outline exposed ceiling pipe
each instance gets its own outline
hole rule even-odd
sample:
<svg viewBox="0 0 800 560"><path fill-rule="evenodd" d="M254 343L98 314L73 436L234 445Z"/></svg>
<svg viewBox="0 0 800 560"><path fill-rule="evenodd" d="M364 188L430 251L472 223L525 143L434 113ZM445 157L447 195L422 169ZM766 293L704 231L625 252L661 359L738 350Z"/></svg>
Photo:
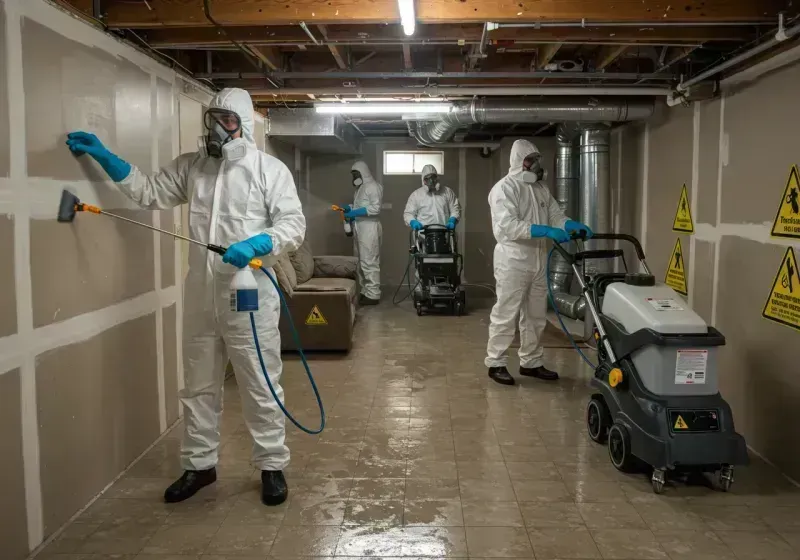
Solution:
<svg viewBox="0 0 800 560"><path fill-rule="evenodd" d="M639 96L664 97L671 94L672 90L668 88L644 87L595 87L527 86L506 87L483 86L472 87L456 86L413 86L409 87L375 88L366 87L354 88L341 87L337 88L281 88L276 90L266 89L248 88L251 94L255 96L307 95L322 96L329 95L370 96L385 95L389 96L426 97L444 97L451 96L460 97L483 96L588 96L596 97L613 96Z"/></svg>
<svg viewBox="0 0 800 560"><path fill-rule="evenodd" d="M306 23L301 21L299 25L301 28L311 40L313 44L318 46L322 44L313 34L309 28Z"/></svg>
<svg viewBox="0 0 800 560"><path fill-rule="evenodd" d="M424 46L453 46L480 45L480 40L414 39L405 40L389 39L385 40L375 38L360 40L329 40L321 41L319 45L330 46L358 46L356 47L417 45ZM685 47L694 46L698 47L703 44L695 40L691 42L681 41L638 41L630 40L594 39L585 41L567 40L558 42L565 45L616 46L649 47ZM157 48L166 49L195 50L235 50L216 43L183 43L179 42L171 43L167 41L160 40ZM309 41L281 41L275 42L269 41L249 40L245 43L250 46L293 47L314 45ZM513 39L514 47L552 44L554 40L539 40ZM505 52L516 52L514 48L505 47Z"/></svg>
<svg viewBox="0 0 800 560"><path fill-rule="evenodd" d="M451 112L442 114L439 121L420 124L417 129L418 136L424 143L435 144L448 141L459 128L475 124L495 124L553 122L620 122L650 118L654 111L654 100L598 99L588 97L580 100L570 99L543 100L525 99L490 99L478 98L466 103L462 102L454 104Z"/></svg>
<svg viewBox="0 0 800 560"><path fill-rule="evenodd" d="M716 21L712 22L694 21L644 21L640 22L622 21L613 22L605 21L600 22L583 19L579 21L565 22L507 23L491 23L495 29L504 28L573 28L577 27L586 28L613 27L636 27L645 29L650 28L687 27L740 27L769 25L772 23L766 20L745 22L729 21Z"/></svg>
<svg viewBox="0 0 800 560"><path fill-rule="evenodd" d="M681 82L676 88L678 92L685 92L691 87L709 78L713 77L766 51L774 47L780 43L794 37L800 33L800 25L796 25L787 29L784 28L783 16L779 17L779 26L778 30L772 38L767 41L756 46L749 50L707 70L706 70L687 80Z"/></svg>
<svg viewBox="0 0 800 560"><path fill-rule="evenodd" d="M500 146L500 142L449 142L429 144L422 140L417 133L419 125L418 121L408 121L407 124L409 134L420 146L435 148L474 148L483 149L491 151L497 150Z"/></svg>
<svg viewBox="0 0 800 560"><path fill-rule="evenodd" d="M415 71L401 72L380 72L346 71L333 72L317 71L297 71L293 72L275 71L270 74L276 78L291 79L465 79L469 78L488 79L549 79L553 78L583 80L639 80L645 78L653 80L671 80L672 76L663 74L645 73L585 72L568 72L534 71L527 72L505 71L440 72ZM233 72L216 72L202 77L212 79L257 79L263 77L263 73Z"/></svg>

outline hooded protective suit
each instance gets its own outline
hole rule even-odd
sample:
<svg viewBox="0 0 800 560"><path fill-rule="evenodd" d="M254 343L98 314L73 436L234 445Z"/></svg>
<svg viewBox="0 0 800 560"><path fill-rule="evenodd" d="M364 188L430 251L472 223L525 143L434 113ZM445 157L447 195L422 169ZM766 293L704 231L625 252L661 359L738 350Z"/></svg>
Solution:
<svg viewBox="0 0 800 560"><path fill-rule="evenodd" d="M367 164L362 161L357 161L352 166L351 170L360 172L363 182L356 191L352 208L354 212L361 208L366 208L366 215L356 218L354 223L356 236L354 241L355 251L358 258L358 270L361 295L372 300L379 300L381 295L380 278L380 250L382 238L382 228L379 218L383 197L383 187L373 177Z"/></svg>
<svg viewBox="0 0 800 560"><path fill-rule="evenodd" d="M264 257L265 267L270 267L279 254L297 249L303 242L306 225L291 173L279 160L258 150L253 139L254 122L252 101L248 93L240 89L225 89L215 96L210 107L234 111L241 119L242 137L223 145L223 158L206 157L199 153L185 153L154 174L146 174L133 165L128 176L116 183L124 193L145 209L167 209L188 202L190 236L203 242L226 246L262 233L268 234L272 241L272 253ZM222 410L222 391L226 365L229 357L240 389L245 422L254 441L253 462L260 470L283 470L289 462L289 451L285 444L284 416L268 391L253 343L249 314L230 311L229 286L236 269L202 247L191 244L189 256L189 272L185 281L183 333L185 372L185 387L179 395L184 408L185 431L182 446L182 467L187 470L206 470L217 464L220 437L219 422ZM259 310L255 315L263 359L272 383L281 399L284 393L279 385L282 369L278 324L280 308L279 297L266 275L256 272L259 289Z"/></svg>
<svg viewBox="0 0 800 560"><path fill-rule="evenodd" d="M434 224L445 225L452 218L459 221L461 216L460 205L454 192L449 187L439 186L435 193L431 193L423 181L422 187L412 192L407 202L403 216L405 224L410 226L413 219L419 222L424 226ZM427 175L438 173L435 167L429 164L424 166L421 175L421 183Z"/></svg>
<svg viewBox="0 0 800 560"><path fill-rule="evenodd" d="M532 184L523 181L523 159L532 153L539 153L537 148L528 140L516 140L512 146L509 173L492 188L488 198L491 212L493 233L497 242L494 252L494 272L496 283L497 301L492 310L485 365L490 368L507 366L507 350L513 340L518 321L521 340L519 352L520 366L527 368L542 367L543 350L539 342L546 323L546 305L547 297L546 270L547 242L545 238L531 238L531 224L563 228L568 219L563 213L545 185L538 181Z"/></svg>

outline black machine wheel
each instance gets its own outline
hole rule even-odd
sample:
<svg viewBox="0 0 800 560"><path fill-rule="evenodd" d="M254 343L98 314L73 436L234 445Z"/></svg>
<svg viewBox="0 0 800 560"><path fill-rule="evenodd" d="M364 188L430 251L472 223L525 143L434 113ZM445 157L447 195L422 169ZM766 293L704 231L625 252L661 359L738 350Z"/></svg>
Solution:
<svg viewBox="0 0 800 560"><path fill-rule="evenodd" d="M588 404L587 403L586 416L587 429L590 439L598 444L602 444L606 443L611 423L611 417L607 406L599 395L593 395Z"/></svg>
<svg viewBox="0 0 800 560"><path fill-rule="evenodd" d="M654 469L651 478L651 483L654 494L663 494L666 481L666 471L663 469Z"/></svg>
<svg viewBox="0 0 800 560"><path fill-rule="evenodd" d="M455 301L454 308L454 314L457 316L462 316L464 312L464 305L463 303L460 299Z"/></svg>
<svg viewBox="0 0 800 560"><path fill-rule="evenodd" d="M627 430L622 424L614 423L610 428L608 434L608 444L609 456L613 465L617 470L627 473L631 472L635 469L636 461L631 453L630 446L630 437Z"/></svg>
<svg viewBox="0 0 800 560"><path fill-rule="evenodd" d="M727 493L730 489L734 481L733 472L733 467L728 465L724 465L718 473L717 485L720 490Z"/></svg>
<svg viewBox="0 0 800 560"><path fill-rule="evenodd" d="M422 316L424 312L423 309L422 303L421 302L417 302L416 305L416 311L418 316Z"/></svg>

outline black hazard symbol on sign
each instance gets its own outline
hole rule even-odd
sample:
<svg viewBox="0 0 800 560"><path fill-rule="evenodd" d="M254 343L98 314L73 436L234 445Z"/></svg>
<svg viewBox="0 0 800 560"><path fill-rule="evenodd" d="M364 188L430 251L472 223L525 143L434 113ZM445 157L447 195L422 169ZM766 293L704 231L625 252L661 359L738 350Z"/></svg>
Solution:
<svg viewBox="0 0 800 560"><path fill-rule="evenodd" d="M771 235L777 237L800 238L800 177L797 166L793 166L790 170L786 186L782 193L778 208L773 224Z"/></svg>
<svg viewBox="0 0 800 560"><path fill-rule="evenodd" d="M306 325L314 326L327 325L328 323L318 307L319 306L314 305L309 314L305 322Z"/></svg>

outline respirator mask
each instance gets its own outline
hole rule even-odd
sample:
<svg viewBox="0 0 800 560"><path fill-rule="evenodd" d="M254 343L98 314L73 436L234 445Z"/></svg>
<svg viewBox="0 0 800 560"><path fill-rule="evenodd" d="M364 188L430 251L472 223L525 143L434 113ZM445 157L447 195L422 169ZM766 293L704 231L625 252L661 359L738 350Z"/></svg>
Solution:
<svg viewBox="0 0 800 560"><path fill-rule="evenodd" d="M223 109L208 109L204 116L204 125L208 133L199 139L199 148L208 156L216 158L237 159L246 153L246 147L244 139L240 137L233 137L242 130L240 118L235 112Z"/></svg>
<svg viewBox="0 0 800 560"><path fill-rule="evenodd" d="M545 180L547 176L547 171L541 166L541 154L537 153L532 153L525 157L522 165L523 169L522 180L527 183L534 183Z"/></svg>
<svg viewBox="0 0 800 560"><path fill-rule="evenodd" d="M352 179L352 183L355 188L359 187L363 184L363 180L362 176L360 172L356 170L351 170Z"/></svg>
<svg viewBox="0 0 800 560"><path fill-rule="evenodd" d="M433 173L423 177L423 183L427 188L429 193L434 194L439 190L440 186L437 174Z"/></svg>

